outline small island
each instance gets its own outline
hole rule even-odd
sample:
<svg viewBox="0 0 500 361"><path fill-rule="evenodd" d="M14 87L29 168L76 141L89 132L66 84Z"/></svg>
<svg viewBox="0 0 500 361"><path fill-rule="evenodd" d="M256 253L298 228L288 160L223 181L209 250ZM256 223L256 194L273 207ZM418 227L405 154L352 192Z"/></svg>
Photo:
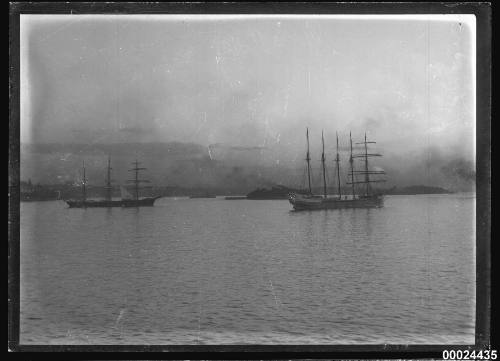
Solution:
<svg viewBox="0 0 500 361"><path fill-rule="evenodd" d="M268 199L287 199L289 193L293 192L298 193L307 193L307 191L303 190L292 189L282 185L276 185L269 189L263 188L259 188L247 194L247 199L263 200Z"/></svg>

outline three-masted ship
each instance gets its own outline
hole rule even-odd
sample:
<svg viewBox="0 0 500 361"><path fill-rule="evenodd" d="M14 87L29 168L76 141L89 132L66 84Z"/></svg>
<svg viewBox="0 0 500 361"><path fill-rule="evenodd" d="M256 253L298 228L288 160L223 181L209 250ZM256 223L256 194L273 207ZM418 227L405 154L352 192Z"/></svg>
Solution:
<svg viewBox="0 0 500 361"><path fill-rule="evenodd" d="M324 138L322 133L322 153L321 160L322 164L323 186L323 195L317 195L313 194L311 186L311 173L309 145L309 134L307 129L306 133L307 143L307 151L306 156L309 192L308 194L289 193L289 200L295 210L337 209L350 208L370 208L383 207L384 202L383 195L374 192L370 184L386 181L381 179L370 179L370 175L381 175L386 173L384 171L370 170L368 160L371 157L380 157L382 154L368 153L368 144L373 144L376 142L368 141L365 134L364 142L355 144L364 145L364 153L357 154L353 154L353 144L351 134L350 135L350 156L349 161L350 165L349 180L347 184L351 185L352 193L349 195L342 195L340 176L340 160L337 134L337 143L336 166L338 195L329 197L327 193L326 176L326 162L324 142ZM357 158L364 160L364 170L355 170L354 161ZM355 185L364 183L364 191L357 194ZM363 176L363 180L357 180L356 175Z"/></svg>
<svg viewBox="0 0 500 361"><path fill-rule="evenodd" d="M135 178L128 181L134 183L134 193L133 195L128 192L125 187L121 187L122 198L118 200L113 200L112 193L113 190L111 176L111 161L109 156L108 161L106 182L105 191L106 191L104 199L88 199L87 194L87 183L85 165L83 161L82 172L82 183L81 181L82 192L81 199L71 199L65 200L69 207L70 208L79 208L102 207L110 208L111 207L128 207L149 206L153 206L156 200L162 196L140 198L139 193L140 183L150 182L146 180L140 180L138 176L138 172L147 168L140 168L137 160L133 163L135 167L128 171L135 171Z"/></svg>

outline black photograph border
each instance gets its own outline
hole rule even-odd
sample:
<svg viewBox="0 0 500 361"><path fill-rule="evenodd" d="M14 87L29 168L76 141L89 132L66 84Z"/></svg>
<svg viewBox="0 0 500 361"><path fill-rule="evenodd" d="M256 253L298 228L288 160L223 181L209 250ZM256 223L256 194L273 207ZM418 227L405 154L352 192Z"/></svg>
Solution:
<svg viewBox="0 0 500 361"><path fill-rule="evenodd" d="M231 359L237 354L244 358L380 358L388 359L405 358L442 358L442 350L483 350L492 348L490 334L491 310L491 112L491 38L492 17L491 3L456 3L387 3L365 2L358 3L304 2L215 3L201 2L156 3L122 2L109 3L81 2L68 3L58 2L35 3L31 2L11 2L9 8L9 223L8 256L8 347L10 352L39 352L43 351L96 352L122 351L139 352L164 352L160 358L179 357L179 352L183 353L183 357L194 359L204 358ZM20 14L474 14L476 18L476 242L476 332L474 345L442 345L438 344L420 345L23 345L19 343L20 321L20 230L20 72Z"/></svg>

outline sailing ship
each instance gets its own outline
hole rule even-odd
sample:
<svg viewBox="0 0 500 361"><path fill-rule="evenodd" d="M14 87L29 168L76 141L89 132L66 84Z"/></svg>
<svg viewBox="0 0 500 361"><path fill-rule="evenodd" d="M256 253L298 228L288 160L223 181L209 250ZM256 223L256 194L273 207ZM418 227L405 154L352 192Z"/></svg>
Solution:
<svg viewBox="0 0 500 361"><path fill-rule="evenodd" d="M86 186L87 182L85 172L85 165L83 161L82 174L82 200L66 200L66 202L70 208L76 208L99 207L121 207L121 200L112 200L111 169L111 161L109 156L108 158L107 174L106 183L106 193L104 199L98 200L87 199Z"/></svg>
<svg viewBox="0 0 500 361"><path fill-rule="evenodd" d="M353 146L351 132L350 135L350 156L349 161L350 165L349 180L347 184L351 185L352 191L351 195L342 195L340 177L340 162L338 142L338 133L337 136L337 152L335 160L336 164L337 182L338 194L333 197L329 197L327 193L326 176L326 161L323 132L322 135L322 153L321 160L322 164L323 186L323 195L313 195L311 185L311 174L309 144L309 134L307 128L306 132L307 144L307 151L306 156L309 192L307 194L289 193L289 201L295 210L337 209L350 208L370 208L383 207L383 195L374 192L370 184L386 181L381 179L370 179L370 175L381 175L386 173L384 171L370 170L368 160L371 157L378 157L382 154L368 153L368 144L374 144L377 142L367 141L366 132L364 142L355 144L364 145L364 153L357 154L353 154ZM355 170L354 161L357 158L364 160L364 170ZM355 184L364 184L364 192L356 194ZM364 176L363 180L359 181L356 179L356 175Z"/></svg>
<svg viewBox="0 0 500 361"><path fill-rule="evenodd" d="M128 192L125 187L121 187L122 193L122 200L112 200L112 189L113 191L111 176L111 161L109 156L108 158L106 184L105 188L106 192L104 199L96 200L87 198L87 183L85 165L84 161L82 164L82 180L81 184L82 188L82 194L81 199L73 199L65 200L69 207L70 208L107 207L105 208L116 207L126 207L149 206L153 206L155 200L162 196L153 197L139 198L139 184L142 182L149 182L147 181L138 179L138 171L147 168L139 168L137 160L133 163L135 167L129 171L135 171L135 178L129 181L135 183L135 194L133 195Z"/></svg>
<svg viewBox="0 0 500 361"><path fill-rule="evenodd" d="M127 181L128 183L132 183L134 188L134 193L130 194L125 187L121 187L122 197L122 206L125 207L153 206L155 201L159 198L161 198L161 196L148 197L140 198L139 193L140 183L149 183L149 180L139 179L139 171L148 169L143 167L139 167L140 163L136 160L132 163L134 167L128 170L134 172L134 178Z"/></svg>

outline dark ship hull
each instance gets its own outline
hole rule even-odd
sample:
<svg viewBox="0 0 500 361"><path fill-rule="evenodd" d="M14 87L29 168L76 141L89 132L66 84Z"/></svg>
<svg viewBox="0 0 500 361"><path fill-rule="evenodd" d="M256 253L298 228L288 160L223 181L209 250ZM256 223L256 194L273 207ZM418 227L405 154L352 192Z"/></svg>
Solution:
<svg viewBox="0 0 500 361"><path fill-rule="evenodd" d="M351 199L325 198L316 196L306 196L293 193L289 195L289 200L295 211L304 210L336 209L359 208L376 208L383 207L384 202L383 196L379 195L368 196Z"/></svg>
<svg viewBox="0 0 500 361"><path fill-rule="evenodd" d="M80 208L103 207L107 208L114 207L121 207L122 205L122 201L120 200L110 200L112 201L106 200L84 200L86 201L80 200L66 200L67 205L68 204L69 208Z"/></svg>
<svg viewBox="0 0 500 361"><path fill-rule="evenodd" d="M136 207L149 206L153 206L155 201L161 197L147 197L149 198L144 198L136 200L130 199L131 200L126 199L122 200L122 207Z"/></svg>
<svg viewBox="0 0 500 361"><path fill-rule="evenodd" d="M84 201L80 200L66 200L66 202L70 208L94 208L99 207L103 208L120 207L134 207L149 206L153 206L155 201L161 197L151 197L149 198L144 198L137 200L116 200L112 201L102 200L88 200Z"/></svg>

